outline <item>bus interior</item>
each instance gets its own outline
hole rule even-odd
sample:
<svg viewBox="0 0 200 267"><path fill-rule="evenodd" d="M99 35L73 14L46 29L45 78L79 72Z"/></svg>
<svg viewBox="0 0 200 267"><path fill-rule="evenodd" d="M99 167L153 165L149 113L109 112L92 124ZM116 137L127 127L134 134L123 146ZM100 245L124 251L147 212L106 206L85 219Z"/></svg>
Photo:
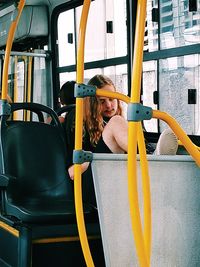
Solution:
<svg viewBox="0 0 200 267"><path fill-rule="evenodd" d="M200 2L196 0L84 0L0 0L0 85L1 89L0 116L0 266L5 267L79 266L120 267L124 266L157 267L194 267L200 265L199 201L200 197L200 30ZM125 112L131 118L128 123L130 133L134 134L130 140L128 154L85 154L91 162L93 181L87 187L87 180L81 178L79 160L75 161L76 174L74 182L68 178L66 167L66 136L58 116L64 116L72 107L62 107L59 96L60 89L65 82L74 80L79 85L87 86L88 81L96 74L103 74L111 78L116 87ZM179 139L179 148L176 156L163 156L147 155L142 150L144 139L155 146L160 135L167 127L171 127ZM82 152L80 128L83 124L83 116L80 110L83 104L82 99L76 95L76 111L79 118L76 122L75 151ZM147 106L153 113L150 119L143 115L139 118L129 114L135 104L144 113ZM95 191L97 207L90 202L91 189ZM82 195L87 196L87 201L82 201ZM45 123L51 116L51 124ZM139 156L136 154L138 141ZM143 140L137 141L140 134Z"/></svg>

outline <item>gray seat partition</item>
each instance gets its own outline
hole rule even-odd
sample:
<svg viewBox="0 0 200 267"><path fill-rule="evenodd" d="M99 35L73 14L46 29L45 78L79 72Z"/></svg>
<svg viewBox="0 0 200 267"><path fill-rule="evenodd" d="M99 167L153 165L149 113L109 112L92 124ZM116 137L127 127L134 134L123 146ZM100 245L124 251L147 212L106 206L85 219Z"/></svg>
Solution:
<svg viewBox="0 0 200 267"><path fill-rule="evenodd" d="M200 170L189 155L174 156L160 156L148 155L151 182L152 214L152 246L151 267L191 267L200 266ZM129 205L127 191L127 155L111 154L94 154L94 158L92 164L92 169L100 221L106 264L107 267L123 267L138 266L133 238L129 213ZM138 184L141 214L142 216L142 204L140 170L138 172Z"/></svg>

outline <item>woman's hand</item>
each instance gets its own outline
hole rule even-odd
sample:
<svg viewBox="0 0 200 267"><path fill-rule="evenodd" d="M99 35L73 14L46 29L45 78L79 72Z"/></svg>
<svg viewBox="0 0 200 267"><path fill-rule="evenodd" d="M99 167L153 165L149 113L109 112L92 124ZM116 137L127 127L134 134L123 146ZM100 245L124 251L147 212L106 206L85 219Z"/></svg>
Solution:
<svg viewBox="0 0 200 267"><path fill-rule="evenodd" d="M74 165L73 165L68 168L68 172L70 177L70 179L74 180ZM88 162L83 162L85 163L81 164L81 173L83 173L87 170L90 163Z"/></svg>

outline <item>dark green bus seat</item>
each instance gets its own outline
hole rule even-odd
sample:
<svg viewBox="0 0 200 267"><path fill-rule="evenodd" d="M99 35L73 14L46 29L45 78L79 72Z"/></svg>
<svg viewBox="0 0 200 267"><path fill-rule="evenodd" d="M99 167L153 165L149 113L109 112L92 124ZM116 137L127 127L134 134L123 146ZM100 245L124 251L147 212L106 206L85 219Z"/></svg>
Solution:
<svg viewBox="0 0 200 267"><path fill-rule="evenodd" d="M50 125L42 122L8 121L8 117L3 110L0 121L0 179L1 201L0 226L0 266L26 267L30 266L34 266L32 256L32 244L38 240L52 238L74 237L78 235L76 224L72 183L67 174L65 161L67 152L60 123L56 114L53 110L39 104L29 103L11 104L11 112L20 109L26 109L38 112L47 112L52 118L53 124ZM95 235L99 234L99 226L97 222L97 215L95 210L91 205L84 204L84 213L88 228L88 234ZM1 110L9 109L7 103L7 108L1 108ZM50 262L45 266L53 266ZM91 234L89 225L92 229ZM56 266L64 266L59 264ZM5 106L5 103L0 103Z"/></svg>

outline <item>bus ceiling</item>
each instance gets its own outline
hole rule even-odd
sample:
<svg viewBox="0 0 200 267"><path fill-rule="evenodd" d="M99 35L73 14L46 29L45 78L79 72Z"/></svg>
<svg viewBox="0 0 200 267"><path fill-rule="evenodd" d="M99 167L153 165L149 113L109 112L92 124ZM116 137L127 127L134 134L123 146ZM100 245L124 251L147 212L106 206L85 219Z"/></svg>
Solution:
<svg viewBox="0 0 200 267"><path fill-rule="evenodd" d="M49 15L55 7L61 4L69 2L65 0L27 0L18 25L15 35L13 46L13 50L24 51L31 48L35 49L45 45L48 41L49 29ZM18 1L14 0L0 0L0 50L5 49L6 43L7 38L10 26L14 15L15 17L15 12Z"/></svg>
<svg viewBox="0 0 200 267"><path fill-rule="evenodd" d="M42 5L51 6L51 8L54 8L59 5L62 4L72 1L70 0L26 0L25 6L26 5ZM0 0L0 11L3 7L4 8L10 4L16 3L19 1L17 0Z"/></svg>

